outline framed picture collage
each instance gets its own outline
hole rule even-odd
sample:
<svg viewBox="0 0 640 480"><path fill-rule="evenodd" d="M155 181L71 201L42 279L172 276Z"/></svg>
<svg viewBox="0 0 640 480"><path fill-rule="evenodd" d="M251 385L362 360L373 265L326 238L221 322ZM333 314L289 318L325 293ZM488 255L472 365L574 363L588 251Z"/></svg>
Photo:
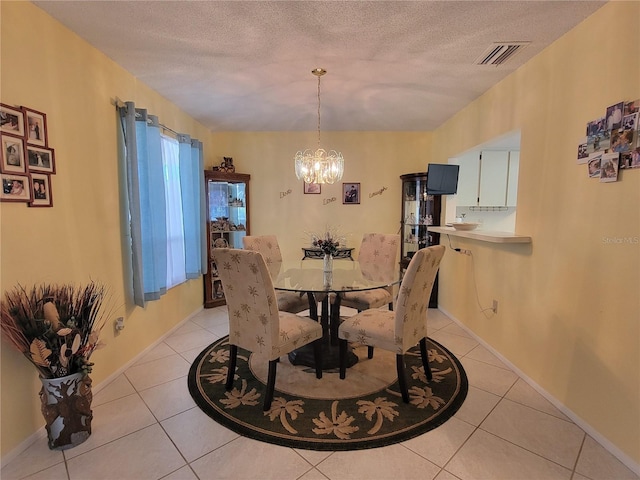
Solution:
<svg viewBox="0 0 640 480"><path fill-rule="evenodd" d="M46 114L26 107L15 107L0 103L0 177L2 184L2 190L0 194L0 201L7 202L25 202L31 207L53 207L53 200L51 186L51 178L56 172L54 148L49 147Z"/></svg>

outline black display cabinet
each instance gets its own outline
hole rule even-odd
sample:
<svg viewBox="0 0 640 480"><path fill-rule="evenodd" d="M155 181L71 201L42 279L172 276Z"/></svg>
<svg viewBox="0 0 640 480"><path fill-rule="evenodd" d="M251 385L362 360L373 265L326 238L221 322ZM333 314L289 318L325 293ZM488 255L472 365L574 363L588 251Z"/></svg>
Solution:
<svg viewBox="0 0 640 480"><path fill-rule="evenodd" d="M402 185L402 214L400 223L401 243L401 253L400 262L401 274L406 269L414 253L422 248L440 243L440 234L427 231L428 226L439 226L441 213L441 195L427 195L427 172L401 175ZM438 276L436 275L435 281L429 303L429 308L437 308L438 282Z"/></svg>

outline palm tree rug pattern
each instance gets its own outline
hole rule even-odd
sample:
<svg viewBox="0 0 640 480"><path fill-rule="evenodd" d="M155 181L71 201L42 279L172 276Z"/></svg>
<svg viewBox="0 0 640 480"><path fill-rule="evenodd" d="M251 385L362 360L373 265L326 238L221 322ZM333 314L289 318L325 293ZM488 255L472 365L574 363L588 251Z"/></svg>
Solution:
<svg viewBox="0 0 640 480"><path fill-rule="evenodd" d="M338 370L324 370L322 379L317 379L313 368L292 365L285 356L280 358L273 402L270 410L264 413L262 404L267 376L267 362L240 348L238 352L236 375L233 388L226 392L225 383L228 369L229 349L228 337L222 337L202 351L191 366L188 377L189 391L197 405L212 419L241 435L261 441L295 448L338 451L374 448L404 441L436 428L454 415L464 402L468 389L467 377L458 359L443 346L431 339L427 339L427 348L433 379L427 383L418 346L405 354L406 374L411 402L404 404L398 385L395 354L376 348L373 359L368 359L366 347L354 346L354 352L359 358L358 363L347 370L346 379L340 381Z"/></svg>

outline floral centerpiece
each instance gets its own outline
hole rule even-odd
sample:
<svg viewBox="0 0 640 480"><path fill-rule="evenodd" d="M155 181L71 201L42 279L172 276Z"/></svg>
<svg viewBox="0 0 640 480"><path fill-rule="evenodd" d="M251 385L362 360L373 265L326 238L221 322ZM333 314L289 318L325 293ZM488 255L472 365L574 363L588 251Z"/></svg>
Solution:
<svg viewBox="0 0 640 480"><path fill-rule="evenodd" d="M79 372L90 373L92 365L89 360L94 351L104 345L99 340L99 335L104 323L105 315L101 312L106 293L106 288L93 282L83 287L76 287L72 285L47 285L33 286L29 291L21 285L5 293L0 310L0 323L3 336L33 364L42 378L56 378Z"/></svg>
<svg viewBox="0 0 640 480"><path fill-rule="evenodd" d="M335 240L329 236L325 238L318 238L312 241L312 245L315 247L320 249L325 254L332 255L332 256L336 254L340 245L339 241Z"/></svg>
<svg viewBox="0 0 640 480"><path fill-rule="evenodd" d="M321 235L311 233L311 242L312 246L321 250L324 254L333 256L337 254L338 248L345 243L344 237L340 236L337 231L327 226L325 233Z"/></svg>
<svg viewBox="0 0 640 480"><path fill-rule="evenodd" d="M328 288L332 285L333 258L338 252L339 247L347 244L344 237L339 235L335 229L327 227L324 234L320 235L315 234L311 234L311 246L318 249L324 254L323 262L324 286Z"/></svg>

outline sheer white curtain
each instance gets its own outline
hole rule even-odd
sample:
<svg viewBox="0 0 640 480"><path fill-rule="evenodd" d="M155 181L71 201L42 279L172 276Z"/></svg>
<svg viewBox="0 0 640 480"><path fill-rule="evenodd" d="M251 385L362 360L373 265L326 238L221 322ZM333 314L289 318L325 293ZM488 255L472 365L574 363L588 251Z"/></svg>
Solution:
<svg viewBox="0 0 640 480"><path fill-rule="evenodd" d="M161 140L163 164L164 170L167 228L167 287L170 288L186 281L185 258L185 244L183 232L182 196L180 182L180 170L179 147L178 141L162 134Z"/></svg>

